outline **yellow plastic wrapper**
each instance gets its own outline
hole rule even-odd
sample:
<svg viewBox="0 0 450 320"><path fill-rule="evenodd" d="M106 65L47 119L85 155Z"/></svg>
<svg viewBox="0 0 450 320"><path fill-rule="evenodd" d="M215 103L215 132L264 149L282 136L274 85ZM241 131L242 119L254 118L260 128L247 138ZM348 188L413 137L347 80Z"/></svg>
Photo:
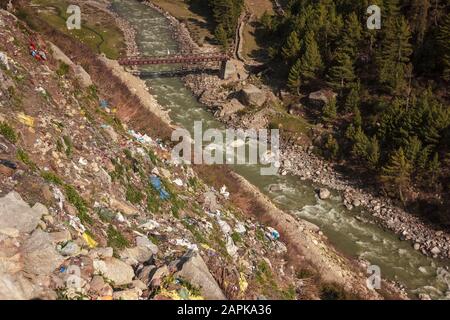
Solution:
<svg viewBox="0 0 450 320"><path fill-rule="evenodd" d="M94 239L85 232L85 233L82 234L83 239L84 239L90 248L95 248L98 244Z"/></svg>
<svg viewBox="0 0 450 320"><path fill-rule="evenodd" d="M240 287L240 292L243 293L247 290L248 286L248 282L247 282L245 277L243 273L240 273L239 285Z"/></svg>
<svg viewBox="0 0 450 320"><path fill-rule="evenodd" d="M34 118L26 115L25 114L21 112L22 113L18 113L17 117L19 121L20 122L30 127L34 127Z"/></svg>

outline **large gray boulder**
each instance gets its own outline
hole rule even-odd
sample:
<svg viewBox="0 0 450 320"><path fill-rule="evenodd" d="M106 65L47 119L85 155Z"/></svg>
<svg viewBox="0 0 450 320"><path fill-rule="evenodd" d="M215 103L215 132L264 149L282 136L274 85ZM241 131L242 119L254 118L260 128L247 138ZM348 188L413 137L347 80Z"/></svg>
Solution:
<svg viewBox="0 0 450 320"><path fill-rule="evenodd" d="M0 229L15 228L21 232L28 233L34 230L37 226L44 211L42 209L43 205L36 205L32 208L25 202L22 199L18 193L13 191L8 194L4 197L0 199Z"/></svg>
<svg viewBox="0 0 450 320"><path fill-rule="evenodd" d="M216 281L209 271L207 266L202 258L197 252L193 251L188 251L180 260L177 265L178 270L179 270L176 274L176 276L186 280L191 284L195 286L199 287L202 295L205 299L212 300L225 300L226 298Z"/></svg>
<svg viewBox="0 0 450 320"><path fill-rule="evenodd" d="M115 258L107 258L103 260L94 260L94 268L96 273L102 275L113 282L115 286L120 286L130 284L132 281L134 276L134 272L131 266L120 260Z"/></svg>
<svg viewBox="0 0 450 320"><path fill-rule="evenodd" d="M57 251L51 235L39 229L37 229L24 243L20 250L23 257L24 265L24 271L37 275L48 275L50 274L63 263L64 259Z"/></svg>
<svg viewBox="0 0 450 320"><path fill-rule="evenodd" d="M266 102L267 98L267 97L266 93L262 91L262 90L251 84L250 84L246 86L241 90L241 99L243 103L249 106L254 106L261 107Z"/></svg>

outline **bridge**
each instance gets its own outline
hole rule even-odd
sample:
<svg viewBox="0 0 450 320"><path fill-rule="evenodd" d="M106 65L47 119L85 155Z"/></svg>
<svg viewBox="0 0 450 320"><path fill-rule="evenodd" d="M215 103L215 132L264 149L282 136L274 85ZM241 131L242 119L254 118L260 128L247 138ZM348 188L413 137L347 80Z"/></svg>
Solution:
<svg viewBox="0 0 450 320"><path fill-rule="evenodd" d="M172 64L192 64L212 62L221 62L225 63L230 59L228 55L219 53L204 53L202 54L180 54L160 56L137 56L125 57L118 60L120 65L129 66L149 65Z"/></svg>

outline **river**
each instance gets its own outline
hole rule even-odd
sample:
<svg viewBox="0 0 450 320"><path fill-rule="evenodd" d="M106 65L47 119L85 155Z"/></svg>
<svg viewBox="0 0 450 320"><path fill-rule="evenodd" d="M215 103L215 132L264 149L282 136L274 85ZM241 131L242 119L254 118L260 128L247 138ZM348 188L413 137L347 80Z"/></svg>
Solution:
<svg viewBox="0 0 450 320"><path fill-rule="evenodd" d="M413 297L420 293L425 293L436 299L450 299L450 274L442 267L450 265L450 263L438 261L424 256L412 248L411 243L399 240L393 233L385 231L376 225L359 221L354 217L368 215L368 213L358 209L348 210L344 207L339 193L333 191L331 199L321 200L316 196L316 186L291 176L260 176L260 167L253 165L234 166L234 170L245 178L271 198L280 209L318 225L329 240L338 250L350 257L361 258L380 267L383 278L397 281L406 287L408 293ZM142 55L163 55L169 52L174 53L178 50L177 42L172 38L170 25L164 16L147 6L136 1L124 0L114 0L112 9L130 22L137 32L136 41ZM204 130L210 128L223 128L223 124L217 121L210 112L200 104L190 91L185 88L181 79L173 77L153 77L146 80L151 93L155 96L160 105L170 111L170 116L173 121L192 132L194 121L202 121ZM152 71L151 67L144 67L142 71Z"/></svg>

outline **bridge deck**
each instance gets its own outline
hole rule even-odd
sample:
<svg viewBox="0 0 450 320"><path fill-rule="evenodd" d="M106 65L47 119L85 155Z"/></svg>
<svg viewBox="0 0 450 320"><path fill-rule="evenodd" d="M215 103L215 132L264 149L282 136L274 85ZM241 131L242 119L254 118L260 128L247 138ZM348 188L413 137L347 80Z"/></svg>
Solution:
<svg viewBox="0 0 450 320"><path fill-rule="evenodd" d="M128 57L122 58L118 60L119 64L124 65L147 65L170 64L194 64L202 62L220 62L230 60L227 54L221 54L214 53L210 54L200 54L178 55L154 56L140 56Z"/></svg>

